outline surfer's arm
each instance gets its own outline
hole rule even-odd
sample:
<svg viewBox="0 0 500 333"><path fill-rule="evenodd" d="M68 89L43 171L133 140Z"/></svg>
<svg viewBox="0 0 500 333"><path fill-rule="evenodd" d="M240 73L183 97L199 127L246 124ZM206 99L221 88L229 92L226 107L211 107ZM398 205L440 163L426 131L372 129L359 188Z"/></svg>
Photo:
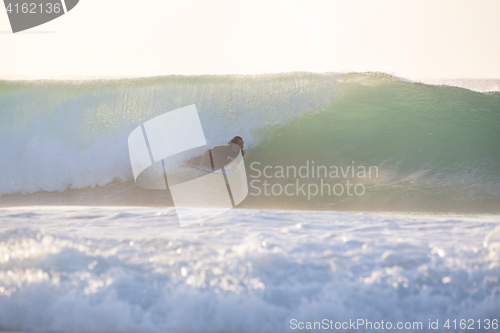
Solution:
<svg viewBox="0 0 500 333"><path fill-rule="evenodd" d="M237 174L239 174L239 172L238 168L239 164L242 160L242 156L241 155L237 155L235 159L230 163L226 166L226 170L233 172Z"/></svg>
<svg viewBox="0 0 500 333"><path fill-rule="evenodd" d="M209 154L210 150L207 150L203 155L199 165L198 170L202 170L205 166L205 163Z"/></svg>

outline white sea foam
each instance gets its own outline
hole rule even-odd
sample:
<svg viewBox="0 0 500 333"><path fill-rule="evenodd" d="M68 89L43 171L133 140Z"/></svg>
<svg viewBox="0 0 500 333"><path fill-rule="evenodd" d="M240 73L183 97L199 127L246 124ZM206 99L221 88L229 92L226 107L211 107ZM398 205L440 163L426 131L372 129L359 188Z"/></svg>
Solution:
<svg viewBox="0 0 500 333"><path fill-rule="evenodd" d="M180 229L173 209L84 207L25 207L0 210L0 328L25 331L96 332L289 332L292 317L300 321L320 321L326 318L335 322L359 318L374 321L422 321L425 328L429 320L498 319L500 304L500 251L491 245L496 239L498 222L409 218L344 213L254 210L235 210L203 224ZM449 332L441 326L438 332Z"/></svg>
<svg viewBox="0 0 500 333"><path fill-rule="evenodd" d="M20 147L21 138L14 136L0 135L2 142L0 146L0 155L3 159L0 163L0 195L15 193L33 193L39 191L63 191L69 188L78 189L105 185L116 179L124 181L132 177L128 156L127 139L127 132L121 135L111 136L101 135L88 147L81 149L73 145L65 145L61 141L48 137L37 136L29 138L25 145Z"/></svg>

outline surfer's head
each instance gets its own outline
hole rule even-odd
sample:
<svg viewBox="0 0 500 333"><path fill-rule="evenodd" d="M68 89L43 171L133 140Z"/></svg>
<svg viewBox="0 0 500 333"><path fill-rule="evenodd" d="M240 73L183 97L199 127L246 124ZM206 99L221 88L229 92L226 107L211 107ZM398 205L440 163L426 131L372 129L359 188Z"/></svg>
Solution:
<svg viewBox="0 0 500 333"><path fill-rule="evenodd" d="M234 145L238 146L242 153L242 156L244 156L244 152L243 150L244 146L244 142L242 138L239 136L234 136L229 143L230 144L236 144Z"/></svg>

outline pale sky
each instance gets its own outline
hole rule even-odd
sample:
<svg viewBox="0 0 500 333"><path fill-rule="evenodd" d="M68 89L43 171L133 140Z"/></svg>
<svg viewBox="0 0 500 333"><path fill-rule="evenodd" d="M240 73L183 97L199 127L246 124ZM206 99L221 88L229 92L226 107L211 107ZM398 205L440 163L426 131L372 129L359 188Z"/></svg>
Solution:
<svg viewBox="0 0 500 333"><path fill-rule="evenodd" d="M0 79L123 77L148 76L175 74L251 74L299 71L322 72L378 71L410 79L427 78L500 78L500 0L472 0L468 1L446 0L378 0L352 1L286 0L282 1L264 0L154 0L142 1L120 0L80 0L79 4L70 12L55 20L21 33L12 34L5 9L0 9Z"/></svg>

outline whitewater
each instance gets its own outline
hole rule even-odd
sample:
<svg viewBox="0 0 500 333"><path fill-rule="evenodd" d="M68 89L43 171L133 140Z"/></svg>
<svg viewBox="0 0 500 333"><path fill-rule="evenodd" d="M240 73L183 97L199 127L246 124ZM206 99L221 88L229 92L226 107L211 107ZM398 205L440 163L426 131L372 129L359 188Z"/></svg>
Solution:
<svg viewBox="0 0 500 333"><path fill-rule="evenodd" d="M436 332L464 331L491 332L500 318L500 97L499 91L475 91L452 86L418 84L381 73L289 73L264 75L170 76L133 79L78 81L0 81L0 331L31 332L175 332L304 332L292 323L332 322L333 327L306 331L394 332L398 323L422 323L422 329L400 329L404 331L429 331L428 323L438 321ZM244 138L247 179L262 192L249 185L249 195L237 208L201 223L181 228L169 190L145 190L134 184L127 144L128 134L141 123L171 110L195 104L208 142L226 142L237 134ZM330 189L345 187L348 181L366 189L362 195L274 195L271 190L293 184L309 186L326 183ZM358 320L391 323L393 328L335 328L335 324ZM461 319L467 322L471 329L460 328ZM271 184L264 193L264 182ZM367 174L358 173L362 165Z"/></svg>
<svg viewBox="0 0 500 333"><path fill-rule="evenodd" d="M291 332L290 320L315 322L327 319L339 322L361 319L377 322L422 322L425 329L430 321L440 321L439 332L449 332L443 326L447 319L482 321L500 319L500 226L496 218L461 219L457 217L385 217L363 213L356 213L237 209L203 223L180 228L173 208L129 207L24 207L0 209L0 327L10 330L64 332ZM363 326L354 331L366 332Z"/></svg>

